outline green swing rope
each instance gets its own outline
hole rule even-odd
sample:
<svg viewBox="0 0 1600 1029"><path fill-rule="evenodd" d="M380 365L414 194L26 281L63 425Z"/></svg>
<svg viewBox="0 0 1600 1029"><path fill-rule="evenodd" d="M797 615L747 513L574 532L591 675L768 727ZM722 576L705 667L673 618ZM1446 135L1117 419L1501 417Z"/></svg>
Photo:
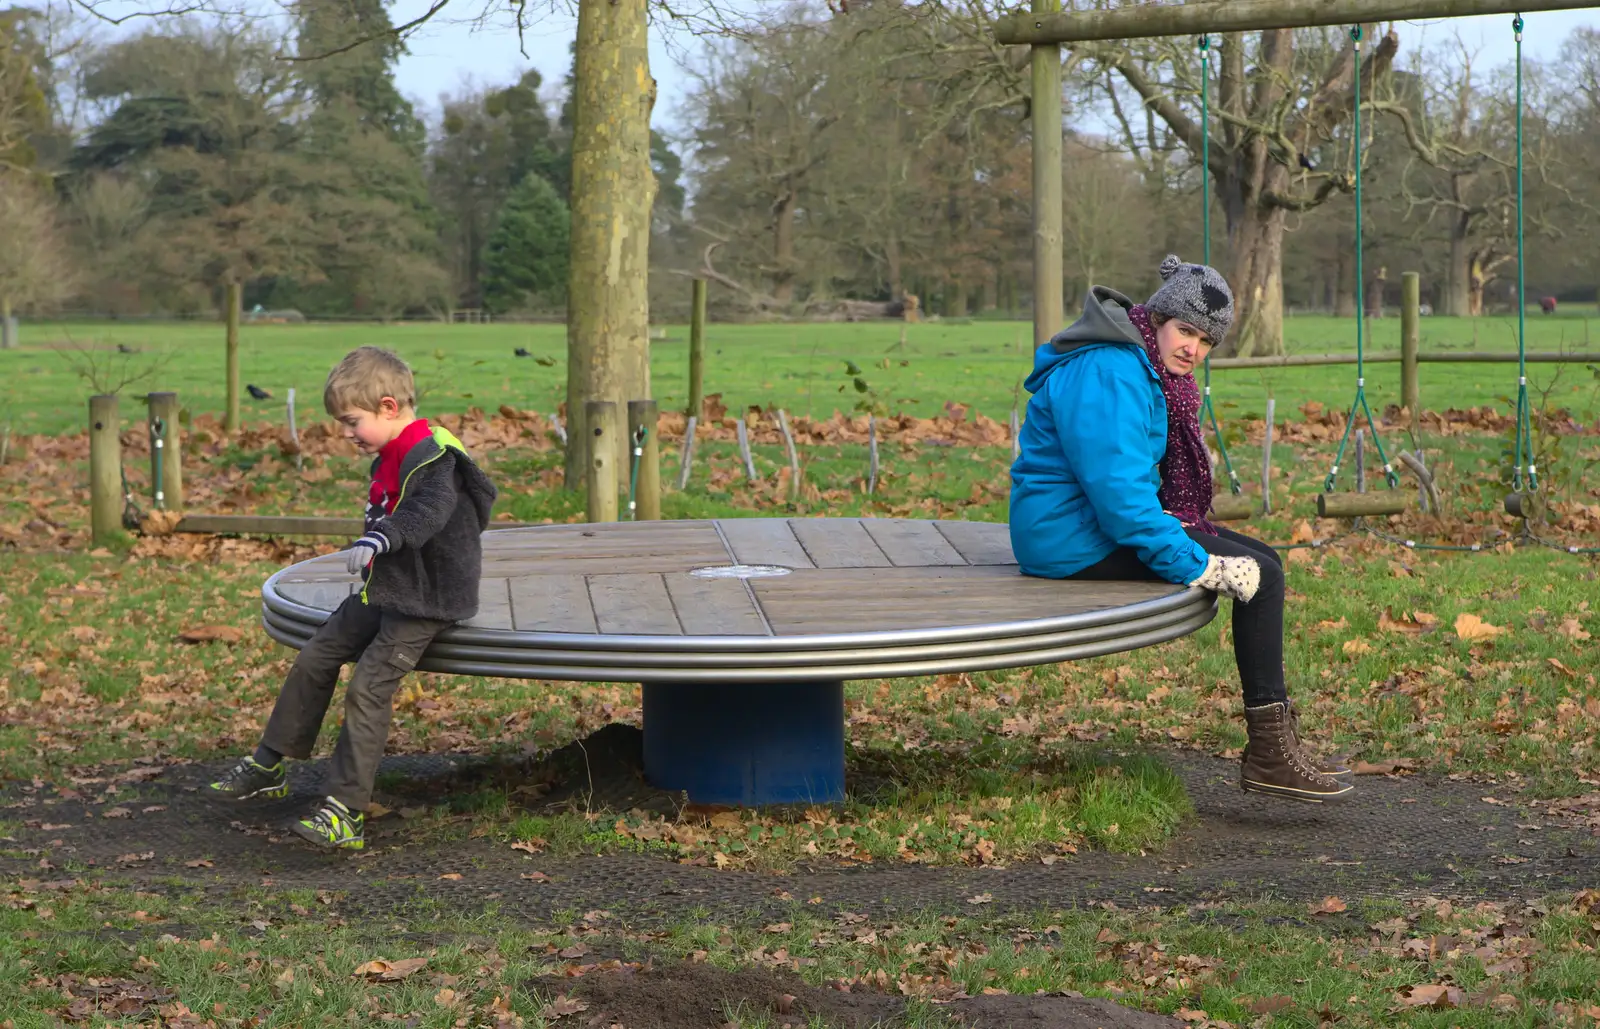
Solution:
<svg viewBox="0 0 1600 1029"><path fill-rule="evenodd" d="M1523 490L1523 469L1527 474L1526 485L1529 492L1538 490L1537 472L1532 451L1531 410L1528 398L1525 358L1525 320L1526 314L1524 265L1524 218L1522 56L1523 19L1518 13L1513 20L1516 55L1516 161L1517 271L1519 377L1512 482L1515 493Z"/></svg>
<svg viewBox="0 0 1600 1029"><path fill-rule="evenodd" d="M1210 200L1209 187L1209 88L1210 42L1209 35L1203 35L1196 40L1201 59L1202 146L1201 165L1202 171L1203 259L1206 266L1211 264ZM1202 427L1208 418L1229 479L1230 492L1236 496L1243 491L1228 452L1212 398L1211 377L1211 360L1209 352L1204 362L1203 396L1200 418Z"/></svg>
<svg viewBox="0 0 1600 1029"><path fill-rule="evenodd" d="M1354 427L1358 411L1364 415L1383 466L1387 483L1390 489L1399 486L1399 479L1385 452L1367 401L1364 385L1364 291L1362 216L1363 207L1362 194L1361 67L1362 29L1357 26L1349 30L1354 49L1354 122L1355 266L1357 292L1357 391L1332 466L1325 480L1323 493L1331 493L1335 485L1341 459Z"/></svg>

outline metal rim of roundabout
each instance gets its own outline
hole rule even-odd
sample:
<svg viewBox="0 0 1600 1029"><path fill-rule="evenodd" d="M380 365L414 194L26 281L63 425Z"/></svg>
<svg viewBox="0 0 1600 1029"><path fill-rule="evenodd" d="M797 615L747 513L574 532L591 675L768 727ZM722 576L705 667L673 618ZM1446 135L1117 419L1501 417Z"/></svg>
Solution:
<svg viewBox="0 0 1600 1029"><path fill-rule="evenodd" d="M1197 587L1176 587L1169 595L1125 605L1047 618L927 629L783 637L627 635L537 632L455 627L441 635L416 667L425 671L499 677L618 682L777 683L913 676L986 670L1084 659L1145 647L1187 635L1208 623L1216 613L1216 596ZM295 649L302 647L331 612L294 602L276 592L279 579L295 569L293 565L271 576L262 587L264 629L273 639Z"/></svg>

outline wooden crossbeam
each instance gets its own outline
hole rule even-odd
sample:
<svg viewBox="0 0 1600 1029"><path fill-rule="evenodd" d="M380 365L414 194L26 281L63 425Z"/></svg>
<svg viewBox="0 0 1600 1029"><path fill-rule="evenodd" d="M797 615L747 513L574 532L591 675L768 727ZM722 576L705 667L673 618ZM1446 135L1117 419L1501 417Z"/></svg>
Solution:
<svg viewBox="0 0 1600 1029"><path fill-rule="evenodd" d="M1017 13L995 19L995 41L1008 45L1045 45L1084 41L1128 39L1316 26L1346 25L1401 20L1432 19L1589 8L1594 0L1211 0L1172 6L1148 3L1104 9L1048 14Z"/></svg>

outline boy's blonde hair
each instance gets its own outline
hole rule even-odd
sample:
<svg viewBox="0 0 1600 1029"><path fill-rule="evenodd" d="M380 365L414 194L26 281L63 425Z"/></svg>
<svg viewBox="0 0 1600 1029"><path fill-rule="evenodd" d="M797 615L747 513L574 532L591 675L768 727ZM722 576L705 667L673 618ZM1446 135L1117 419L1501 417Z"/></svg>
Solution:
<svg viewBox="0 0 1600 1029"><path fill-rule="evenodd" d="M324 388L324 403L328 414L336 416L353 408L374 412L378 411L382 397L392 397L402 409L415 407L415 389L412 371L404 361L391 351L375 346L361 346L347 354L329 374Z"/></svg>

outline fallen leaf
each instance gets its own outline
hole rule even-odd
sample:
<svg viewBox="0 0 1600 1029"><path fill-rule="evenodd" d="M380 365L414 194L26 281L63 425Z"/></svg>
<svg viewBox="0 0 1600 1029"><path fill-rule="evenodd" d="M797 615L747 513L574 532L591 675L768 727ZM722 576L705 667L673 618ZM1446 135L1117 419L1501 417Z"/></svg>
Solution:
<svg viewBox="0 0 1600 1029"><path fill-rule="evenodd" d="M354 970L351 977L364 978L379 982L390 982L402 980L418 971L427 965L429 959L425 958L404 959L392 962L382 959L378 959L362 964Z"/></svg>
<svg viewBox="0 0 1600 1029"><path fill-rule="evenodd" d="M1580 622L1575 618L1570 617L1563 620L1558 629L1561 634L1575 640L1587 640L1591 638L1591 634L1584 630Z"/></svg>
<svg viewBox="0 0 1600 1029"><path fill-rule="evenodd" d="M530 873L525 873L520 876L521 879L537 882L548 882L552 881L550 876L545 873L539 871L535 871Z"/></svg>
<svg viewBox="0 0 1600 1029"><path fill-rule="evenodd" d="M224 625L202 625L183 630L175 638L180 642L191 644L215 641L230 643L236 643L244 639L244 631L234 626Z"/></svg>
<svg viewBox="0 0 1600 1029"><path fill-rule="evenodd" d="M514 842L510 845L512 850L521 851L532 854L540 853L546 845L546 841L537 838L532 840Z"/></svg>
<svg viewBox="0 0 1600 1029"><path fill-rule="evenodd" d="M1504 627L1495 626L1472 614L1462 613L1455 619L1454 630L1457 636L1464 641L1470 641L1491 639L1507 631Z"/></svg>
<svg viewBox="0 0 1600 1029"><path fill-rule="evenodd" d="M131 817L131 810L125 807L119 807L109 808L101 813L101 818L124 819Z"/></svg>
<svg viewBox="0 0 1600 1029"><path fill-rule="evenodd" d="M1362 639L1356 638L1344 642L1342 646L1343 652L1347 655L1360 655L1371 653L1373 649L1372 646Z"/></svg>
<svg viewBox="0 0 1600 1029"><path fill-rule="evenodd" d="M440 880L459 881L463 878L461 873L444 873L439 876Z"/></svg>
<svg viewBox="0 0 1600 1029"><path fill-rule="evenodd" d="M993 897L991 893L985 892L976 895L967 899L968 904L976 905L987 904L993 902Z"/></svg>
<svg viewBox="0 0 1600 1029"><path fill-rule="evenodd" d="M442 1007L448 1008L456 1006L461 1003L461 999L454 989L447 988L443 988L435 995L434 1000L436 1004Z"/></svg>
<svg viewBox="0 0 1600 1029"><path fill-rule="evenodd" d="M1345 617L1341 616L1338 620L1322 620L1318 622L1317 628L1321 630L1333 631L1348 628L1348 623Z"/></svg>
<svg viewBox="0 0 1600 1029"><path fill-rule="evenodd" d="M786 933L792 931L792 924L788 922L776 922L763 927L763 932L779 934Z"/></svg>
<svg viewBox="0 0 1600 1029"><path fill-rule="evenodd" d="M1465 1001L1465 993L1456 986L1444 984L1430 984L1407 987L1396 994L1396 998L1402 1007L1447 1009L1461 1006Z"/></svg>
<svg viewBox="0 0 1600 1029"><path fill-rule="evenodd" d="M1332 914L1346 912L1347 906L1343 900L1335 896L1327 896L1319 903L1310 905L1309 909L1312 914Z"/></svg>
<svg viewBox="0 0 1600 1029"><path fill-rule="evenodd" d="M364 813L366 819L371 820L381 818L391 813L391 809L377 802L370 802Z"/></svg>
<svg viewBox="0 0 1600 1029"><path fill-rule="evenodd" d="M1415 759L1403 758L1395 758L1373 763L1362 761L1356 761L1352 768L1353 773L1359 775L1392 775L1401 771L1411 771L1416 769L1417 763Z"/></svg>
<svg viewBox="0 0 1600 1029"><path fill-rule="evenodd" d="M1379 615L1378 624L1379 631L1418 634L1437 627L1439 619L1430 613L1418 611L1408 613L1404 612L1398 617L1394 616L1392 610L1387 609Z"/></svg>
<svg viewBox="0 0 1600 1029"><path fill-rule="evenodd" d="M1314 542L1315 537L1313 527L1308 520L1302 520L1297 523L1292 532L1289 540L1290 544L1302 544Z"/></svg>
<svg viewBox="0 0 1600 1029"><path fill-rule="evenodd" d="M1179 1019L1186 1022L1197 1022L1201 1023L1209 1021L1209 1016L1206 1011L1199 1009L1189 1009L1185 1007L1181 1007L1174 1012L1174 1016Z"/></svg>
<svg viewBox="0 0 1600 1029"><path fill-rule="evenodd" d="M1558 659L1559 658L1551 657L1546 660L1555 670L1568 678L1575 678L1577 673Z"/></svg>
<svg viewBox="0 0 1600 1029"><path fill-rule="evenodd" d="M206 859L197 859L185 862L185 867L192 868L210 868L214 867L214 863Z"/></svg>
<svg viewBox="0 0 1600 1029"><path fill-rule="evenodd" d="M572 945L557 951L557 956L569 960L580 958L590 953L587 945L582 943L576 943Z"/></svg>
<svg viewBox="0 0 1600 1029"><path fill-rule="evenodd" d="M546 1019L555 1019L582 1012L588 1008L587 1002L570 996L562 996L541 1008L539 1015Z"/></svg>
<svg viewBox="0 0 1600 1029"><path fill-rule="evenodd" d="M1295 1006L1293 999L1284 995L1275 995L1258 999L1249 1005L1249 1009L1252 1013L1261 1014L1269 1014Z"/></svg>

